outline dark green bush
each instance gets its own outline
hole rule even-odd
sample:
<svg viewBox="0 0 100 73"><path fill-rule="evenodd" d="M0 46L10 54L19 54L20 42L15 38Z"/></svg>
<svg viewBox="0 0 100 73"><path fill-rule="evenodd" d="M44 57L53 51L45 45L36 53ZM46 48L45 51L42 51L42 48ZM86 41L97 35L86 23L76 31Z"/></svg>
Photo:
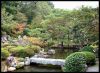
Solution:
<svg viewBox="0 0 100 73"><path fill-rule="evenodd" d="M30 29L29 28L25 28L23 32L23 34L29 36Z"/></svg>
<svg viewBox="0 0 100 73"><path fill-rule="evenodd" d="M84 72L86 69L85 64L86 66L86 61L84 56L85 55L79 52L74 52L76 53L73 53L66 58L65 64L63 68L63 71L66 72Z"/></svg>
<svg viewBox="0 0 100 73"><path fill-rule="evenodd" d="M94 53L93 49L94 51L94 48L90 46L86 46L82 48L78 51L86 51Z"/></svg>
<svg viewBox="0 0 100 73"><path fill-rule="evenodd" d="M11 54L6 50L7 49L2 48L1 49L1 59L4 60Z"/></svg>
<svg viewBox="0 0 100 73"><path fill-rule="evenodd" d="M16 56L21 57L26 57L27 55L26 51L22 49L18 51L17 50Z"/></svg>
<svg viewBox="0 0 100 73"><path fill-rule="evenodd" d="M95 54L90 52L80 52L83 53L85 56L87 65L91 65L95 64L96 60L95 61L96 57Z"/></svg>

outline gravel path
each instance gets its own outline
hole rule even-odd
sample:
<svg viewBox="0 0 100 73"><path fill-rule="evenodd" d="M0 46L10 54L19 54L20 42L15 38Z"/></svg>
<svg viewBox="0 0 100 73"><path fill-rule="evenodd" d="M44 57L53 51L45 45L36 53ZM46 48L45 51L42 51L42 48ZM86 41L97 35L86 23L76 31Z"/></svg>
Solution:
<svg viewBox="0 0 100 73"><path fill-rule="evenodd" d="M99 72L99 66L96 65L96 66L89 67L86 72Z"/></svg>
<svg viewBox="0 0 100 73"><path fill-rule="evenodd" d="M86 72L99 72L99 62L97 60L96 65L89 67L88 68Z"/></svg>

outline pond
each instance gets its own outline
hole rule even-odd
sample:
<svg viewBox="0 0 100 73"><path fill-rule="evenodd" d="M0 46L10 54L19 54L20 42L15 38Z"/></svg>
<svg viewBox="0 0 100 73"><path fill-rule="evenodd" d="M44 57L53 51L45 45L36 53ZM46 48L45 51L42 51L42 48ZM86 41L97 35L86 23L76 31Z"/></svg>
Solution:
<svg viewBox="0 0 100 73"><path fill-rule="evenodd" d="M45 66L44 65L40 65L34 64L36 65L25 66L24 68L18 69L14 72L62 72L62 71L61 67L57 66L53 66L49 67L49 65ZM55 49L56 53L53 55L51 55L51 58L58 59L64 59L70 54L74 52L73 50L67 50L69 49L63 50L59 49Z"/></svg>
<svg viewBox="0 0 100 73"><path fill-rule="evenodd" d="M32 65L28 66L24 66L24 68L19 69L13 72L62 72L61 68L59 67L54 67L56 66L50 67L49 67L41 65Z"/></svg>

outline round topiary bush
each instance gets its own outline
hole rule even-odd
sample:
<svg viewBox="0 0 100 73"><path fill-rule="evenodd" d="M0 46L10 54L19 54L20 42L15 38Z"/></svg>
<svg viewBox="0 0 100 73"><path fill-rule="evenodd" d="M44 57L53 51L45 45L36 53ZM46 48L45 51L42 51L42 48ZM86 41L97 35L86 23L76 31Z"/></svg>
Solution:
<svg viewBox="0 0 100 73"><path fill-rule="evenodd" d="M83 51L85 52L80 52L85 55L86 60L86 64L89 65L94 65L96 61L96 57L94 53Z"/></svg>
<svg viewBox="0 0 100 73"><path fill-rule="evenodd" d="M6 50L7 49L2 48L1 49L1 59L4 60L11 54Z"/></svg>
<svg viewBox="0 0 100 73"><path fill-rule="evenodd" d="M86 61L84 56L85 55L79 52L74 52L76 53L73 53L66 58L64 67L62 68L64 72L85 72L86 68Z"/></svg>
<svg viewBox="0 0 100 73"><path fill-rule="evenodd" d="M90 46L86 46L82 48L78 51L82 51L80 52L85 51L86 51L94 53L94 48Z"/></svg>

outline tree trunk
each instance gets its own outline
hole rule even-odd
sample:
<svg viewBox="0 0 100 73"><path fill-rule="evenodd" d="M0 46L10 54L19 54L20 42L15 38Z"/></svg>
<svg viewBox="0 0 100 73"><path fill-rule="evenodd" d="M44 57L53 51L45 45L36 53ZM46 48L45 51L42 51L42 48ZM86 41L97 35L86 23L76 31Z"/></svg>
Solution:
<svg viewBox="0 0 100 73"><path fill-rule="evenodd" d="M61 43L61 49L64 50L63 40Z"/></svg>

